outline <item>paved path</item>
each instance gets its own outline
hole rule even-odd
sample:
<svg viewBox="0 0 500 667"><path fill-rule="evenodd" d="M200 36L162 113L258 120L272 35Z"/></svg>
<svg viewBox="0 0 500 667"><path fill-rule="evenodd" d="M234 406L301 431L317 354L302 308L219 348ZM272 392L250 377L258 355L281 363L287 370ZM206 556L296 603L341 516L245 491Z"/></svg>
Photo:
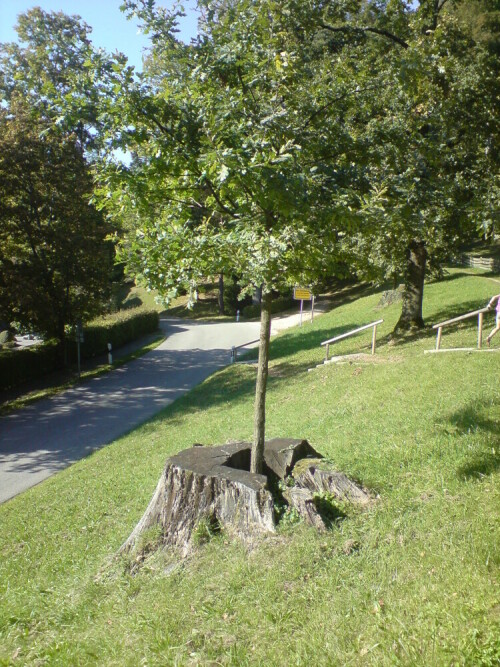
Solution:
<svg viewBox="0 0 500 667"><path fill-rule="evenodd" d="M0 417L0 503L31 487L127 432L153 415L230 361L230 350L233 345L238 346L259 337L259 322L243 322L203 323L170 318L160 321L167 338L161 345L144 356L109 373L93 379L54 397L40 401L19 411ZM298 315L273 320L273 333L298 323Z"/></svg>

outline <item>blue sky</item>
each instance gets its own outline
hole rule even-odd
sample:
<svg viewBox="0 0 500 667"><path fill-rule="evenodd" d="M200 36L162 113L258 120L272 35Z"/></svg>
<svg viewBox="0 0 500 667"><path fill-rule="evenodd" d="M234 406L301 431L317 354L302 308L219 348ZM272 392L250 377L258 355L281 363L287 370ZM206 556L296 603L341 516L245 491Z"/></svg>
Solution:
<svg viewBox="0 0 500 667"><path fill-rule="evenodd" d="M149 44L147 36L140 34L134 21L128 21L119 9L123 0L0 0L0 42L8 42L17 41L17 34L14 29L17 19L17 15L35 6L39 6L46 11L61 11L70 15L79 15L93 29L90 37L95 46L105 48L109 53L117 50L122 52L128 57L130 64L134 65L138 71L142 69L141 52ZM185 41L196 35L196 13L188 8L196 3L188 0L184 5L188 14L181 27L180 37ZM166 0L157 4L168 6L173 3Z"/></svg>

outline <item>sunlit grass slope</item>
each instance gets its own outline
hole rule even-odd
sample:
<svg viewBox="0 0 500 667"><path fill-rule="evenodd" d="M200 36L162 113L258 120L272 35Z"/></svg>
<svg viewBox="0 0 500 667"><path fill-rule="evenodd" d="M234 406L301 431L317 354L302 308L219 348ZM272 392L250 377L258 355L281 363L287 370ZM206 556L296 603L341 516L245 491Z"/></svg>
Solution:
<svg viewBox="0 0 500 667"><path fill-rule="evenodd" d="M303 438L380 497L367 512L352 512L331 531L321 534L301 524L285 526L249 551L221 534L180 565L167 555L154 555L133 575L128 562L112 558L147 506L167 456L198 442L209 444L251 437L255 368L238 364L223 370L134 432L0 507L0 664L45 665L375 665L498 665L500 657L500 484L500 353L423 355L435 346L433 329L394 345L388 336L398 317L400 304L378 308L380 294L372 294L344 304L301 328L286 332L272 342L266 434ZM500 285L484 275L454 271L443 281L426 285L424 318L431 324L482 306ZM375 363L332 364L307 372L323 359L321 340L383 317ZM472 320L443 334L443 347L474 347L477 323ZM368 351L371 335L367 332L337 345L337 353Z"/></svg>

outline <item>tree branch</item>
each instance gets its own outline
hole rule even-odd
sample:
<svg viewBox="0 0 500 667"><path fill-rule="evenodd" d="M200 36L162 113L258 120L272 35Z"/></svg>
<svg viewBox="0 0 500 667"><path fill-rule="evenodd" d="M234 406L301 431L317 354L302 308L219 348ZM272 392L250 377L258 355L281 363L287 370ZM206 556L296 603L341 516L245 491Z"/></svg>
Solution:
<svg viewBox="0 0 500 667"><path fill-rule="evenodd" d="M210 191L220 208L222 212L233 217L236 215L236 206L234 202L230 202L233 207L233 210L229 209L222 201L219 196L214 185L207 176L204 180ZM149 119L156 125L159 130L174 140L174 133L161 123L154 114L149 114L141 109L140 111L145 118ZM190 161L190 156L185 150L181 149L187 160ZM201 172L198 172L198 176L201 176Z"/></svg>
<svg viewBox="0 0 500 667"><path fill-rule="evenodd" d="M350 32L360 34L364 34L368 32L376 34L385 37L406 49L410 47L407 42L387 30L369 27L339 26L340 27L331 26L321 21L321 26L325 29L331 32Z"/></svg>
<svg viewBox="0 0 500 667"><path fill-rule="evenodd" d="M320 107L313 112L302 126L302 130L305 130L316 117L328 109L331 104L334 103L339 102L349 97L358 93L361 93L376 89L376 86L369 86L362 89L357 89L345 92L345 93L337 97L331 99L325 104Z"/></svg>
<svg viewBox="0 0 500 667"><path fill-rule="evenodd" d="M443 6L449 1L447 0L442 0L440 5L438 5L438 10L437 8L438 13L442 10Z"/></svg>

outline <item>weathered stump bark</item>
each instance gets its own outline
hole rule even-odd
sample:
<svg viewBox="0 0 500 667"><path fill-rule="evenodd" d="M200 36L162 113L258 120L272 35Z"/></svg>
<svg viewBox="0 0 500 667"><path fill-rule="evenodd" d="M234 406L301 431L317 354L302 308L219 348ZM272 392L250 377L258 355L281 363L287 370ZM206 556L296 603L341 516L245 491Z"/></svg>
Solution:
<svg viewBox="0 0 500 667"><path fill-rule="evenodd" d="M307 460L302 463L299 470L294 470L293 476L297 487L309 490L314 493L326 493L340 501L364 505L370 503L370 497L363 489L347 477L344 473L332 470L326 469L320 458L316 461Z"/></svg>
<svg viewBox="0 0 500 667"><path fill-rule="evenodd" d="M191 550L197 527L202 520L217 525L245 541L250 541L260 534L274 531L276 524L274 505L275 501L269 487L269 478L285 479L292 474L298 461L311 461L310 466L304 465L295 480L296 487L288 500L307 521L320 529L329 524L324 521L313 494L336 489L342 497L360 502L362 491L339 473L322 471L312 463L321 461L321 456L305 440L275 439L266 441L264 449L264 474L250 473L251 443L241 442L212 447L194 446L168 459L151 501L143 516L120 550L127 551L137 546L140 537L150 529L160 529L159 545L176 547L184 556Z"/></svg>
<svg viewBox="0 0 500 667"><path fill-rule="evenodd" d="M285 491L284 496L290 506L295 509L301 518L319 530L324 530L331 527L334 523L345 516L343 510L335 505L335 501L340 501L340 504L350 503L348 504L367 505L370 501L370 496L343 473L325 468L325 464L320 458L313 460L309 458L300 461L292 473L295 485Z"/></svg>

